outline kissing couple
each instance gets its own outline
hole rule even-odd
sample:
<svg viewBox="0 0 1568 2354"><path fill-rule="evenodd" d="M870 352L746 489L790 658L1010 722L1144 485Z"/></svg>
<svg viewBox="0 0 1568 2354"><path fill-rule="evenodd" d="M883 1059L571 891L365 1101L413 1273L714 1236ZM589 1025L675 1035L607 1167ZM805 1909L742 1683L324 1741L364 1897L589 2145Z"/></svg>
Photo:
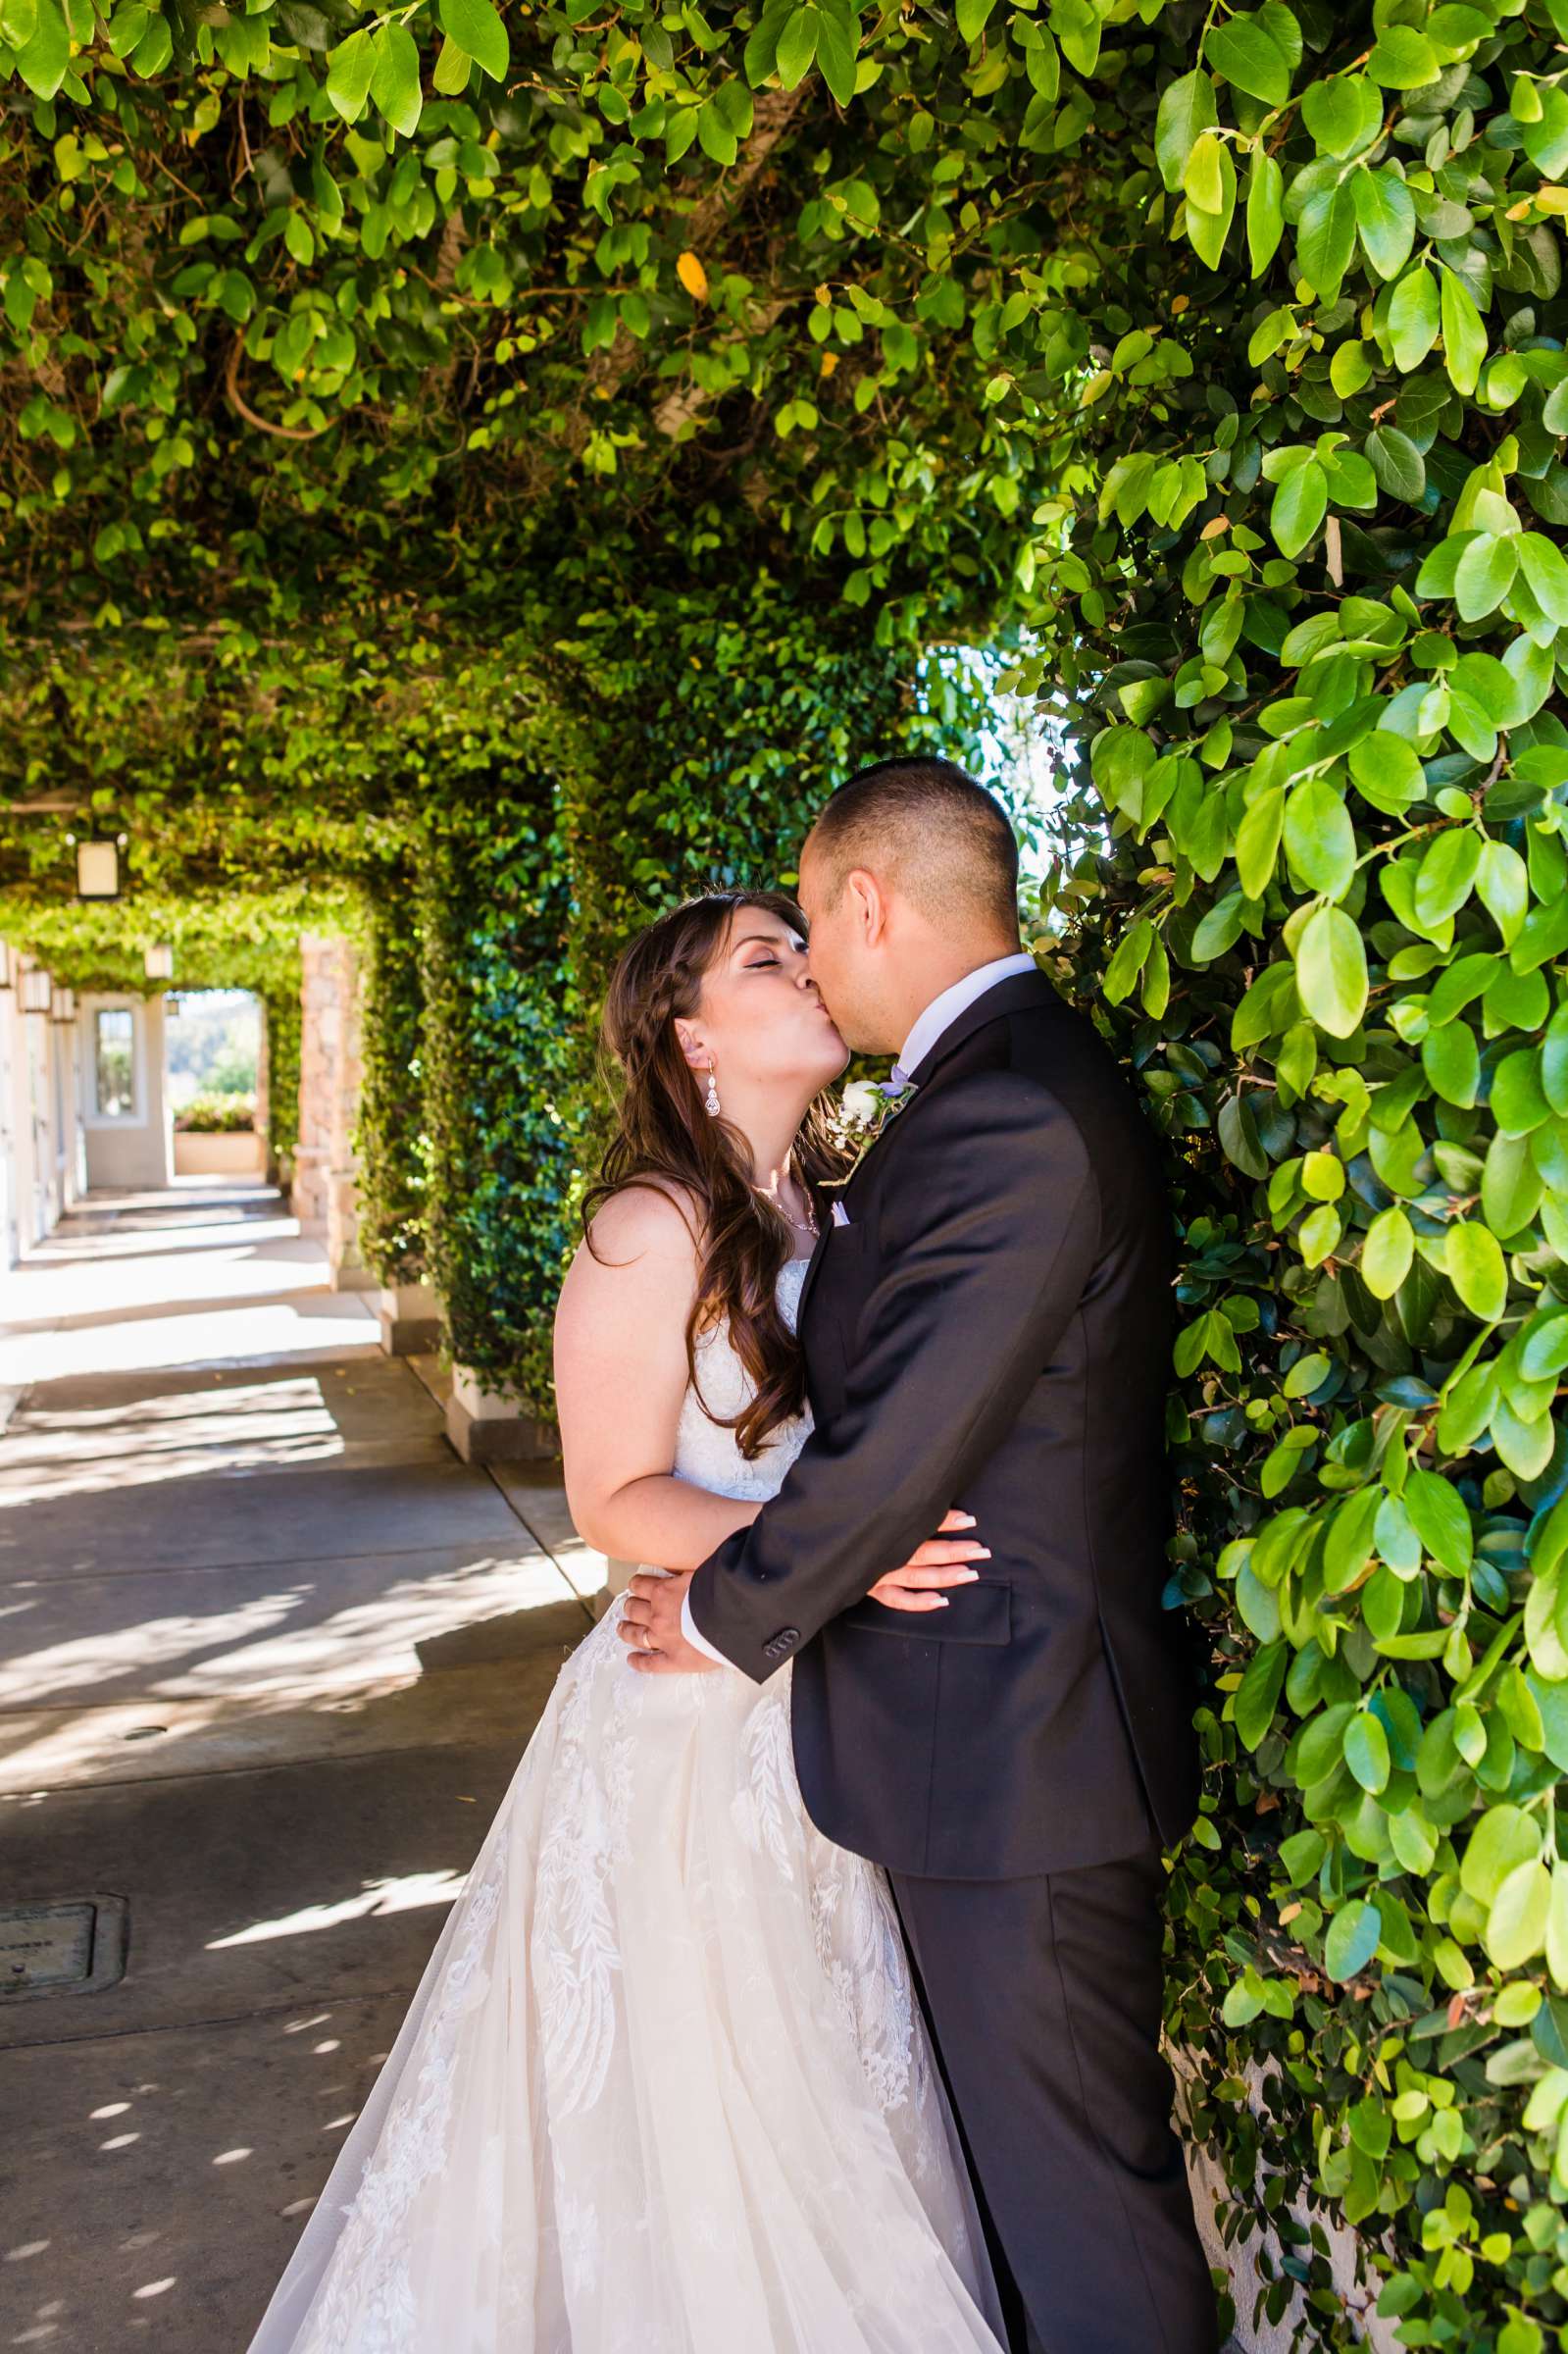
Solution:
<svg viewBox="0 0 1568 2354"><path fill-rule="evenodd" d="M659 918L624 950L609 989L604 1033L621 1070L619 1120L558 1306L556 1369L568 1500L589 1545L649 1565L568 1660L382 2068L253 2341L252 2354L1213 2354L1218 2327L1160 2054L1163 1852L1193 1819L1199 1774L1185 1651L1162 1605L1168 1508L1162 1438L1173 1321L1171 1230L1153 1137L1106 1047L1019 948L1016 838L998 801L950 762L911 756L863 769L828 800L800 854L799 905L772 892L710 894ZM853 1050L897 1057L871 1143L852 1162L828 1096Z"/></svg>

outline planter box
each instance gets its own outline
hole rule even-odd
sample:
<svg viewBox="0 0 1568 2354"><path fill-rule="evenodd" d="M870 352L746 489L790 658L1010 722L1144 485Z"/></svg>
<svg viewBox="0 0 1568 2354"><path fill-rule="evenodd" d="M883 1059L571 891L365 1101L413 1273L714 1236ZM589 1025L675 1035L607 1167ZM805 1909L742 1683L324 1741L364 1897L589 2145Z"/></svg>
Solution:
<svg viewBox="0 0 1568 2354"><path fill-rule="evenodd" d="M554 1430L525 1413L516 1400L488 1389L472 1368L455 1363L446 1418L447 1436L455 1451L467 1462L549 1460L557 1454Z"/></svg>
<svg viewBox="0 0 1568 2354"><path fill-rule="evenodd" d="M175 1176L201 1175L264 1176L265 1172L265 1141L254 1129L212 1133L175 1130L173 1139L174 1154L173 1164Z"/></svg>
<svg viewBox="0 0 1568 2354"><path fill-rule="evenodd" d="M439 1303L431 1286L418 1281L380 1288L378 1312L383 1352L392 1356L425 1354L439 1347L441 1328Z"/></svg>

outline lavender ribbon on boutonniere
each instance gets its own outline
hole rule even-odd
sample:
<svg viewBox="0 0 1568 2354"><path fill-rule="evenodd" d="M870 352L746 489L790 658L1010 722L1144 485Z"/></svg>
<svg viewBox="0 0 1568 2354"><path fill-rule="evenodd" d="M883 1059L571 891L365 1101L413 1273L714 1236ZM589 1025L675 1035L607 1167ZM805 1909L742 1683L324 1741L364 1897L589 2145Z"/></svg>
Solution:
<svg viewBox="0 0 1568 2354"><path fill-rule="evenodd" d="M843 1175L831 1181L828 1190L836 1190L848 1184L872 1147L896 1115L913 1099L916 1089L908 1076L896 1062L886 1082L851 1081L842 1092L834 1125L835 1141L854 1156Z"/></svg>

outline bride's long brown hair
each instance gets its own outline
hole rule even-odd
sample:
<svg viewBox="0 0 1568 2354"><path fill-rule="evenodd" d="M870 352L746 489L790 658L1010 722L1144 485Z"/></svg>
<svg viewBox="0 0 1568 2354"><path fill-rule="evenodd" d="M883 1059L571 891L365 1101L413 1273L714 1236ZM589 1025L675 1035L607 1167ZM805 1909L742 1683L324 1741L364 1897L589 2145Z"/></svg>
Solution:
<svg viewBox="0 0 1568 2354"><path fill-rule="evenodd" d="M725 1324L755 1393L746 1409L730 1421L743 1456L755 1457L769 1433L805 1407L801 1354L777 1303L778 1277L793 1248L790 1227L753 1183L746 1140L725 1117L709 1115L697 1078L685 1061L674 1023L696 1013L704 976L722 951L736 913L744 907L772 914L805 937L801 910L784 895L759 892L704 894L659 918L626 947L614 968L604 1011L601 1041L619 1071L616 1130L582 1208L590 1250L592 1213L608 1199L632 1185L675 1188L693 1210L699 1275L685 1337L691 1379L696 1383L695 1342L704 1331ZM845 1159L832 1140L825 1097L809 1105L792 1148L791 1167L821 1216L823 1186L841 1174Z"/></svg>

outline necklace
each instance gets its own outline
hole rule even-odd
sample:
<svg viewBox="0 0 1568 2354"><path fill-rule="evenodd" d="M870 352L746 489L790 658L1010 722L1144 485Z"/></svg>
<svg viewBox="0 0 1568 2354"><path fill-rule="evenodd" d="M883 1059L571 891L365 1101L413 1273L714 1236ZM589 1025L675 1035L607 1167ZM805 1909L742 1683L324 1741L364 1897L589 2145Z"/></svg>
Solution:
<svg viewBox="0 0 1568 2354"><path fill-rule="evenodd" d="M754 1188L772 1206L796 1235L805 1237L814 1243L820 1239L820 1226L809 1193L802 1189L805 1213L804 1219L794 1217L784 1204L778 1193L759 1186Z"/></svg>

